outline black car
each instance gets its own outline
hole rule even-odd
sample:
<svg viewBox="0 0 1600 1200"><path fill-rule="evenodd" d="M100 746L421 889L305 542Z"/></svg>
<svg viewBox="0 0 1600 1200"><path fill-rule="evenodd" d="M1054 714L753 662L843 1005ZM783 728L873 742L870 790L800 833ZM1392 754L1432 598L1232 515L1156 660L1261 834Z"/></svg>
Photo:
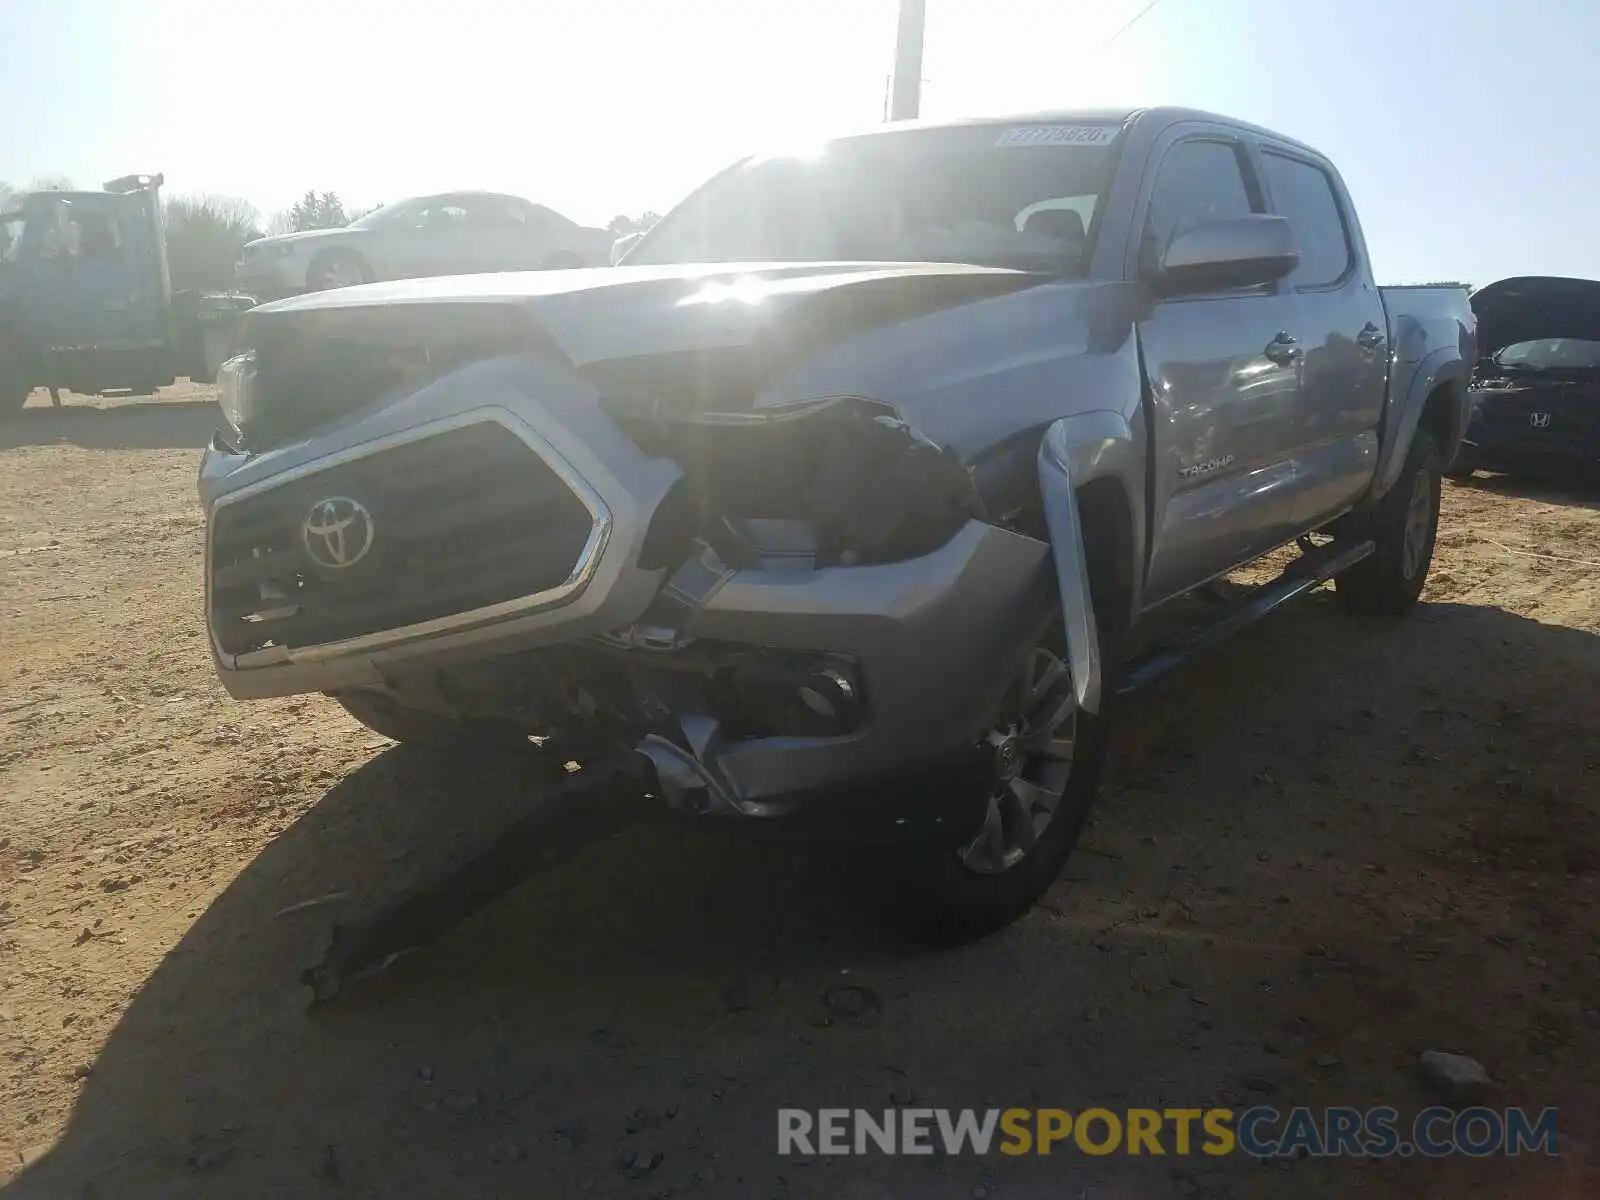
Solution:
<svg viewBox="0 0 1600 1200"><path fill-rule="evenodd" d="M1579 473L1600 479L1600 281L1558 277L1516 277L1485 286L1472 295L1471 302L1479 322L1480 354L1470 386L1472 417L1451 475L1461 479L1477 468L1520 473Z"/></svg>

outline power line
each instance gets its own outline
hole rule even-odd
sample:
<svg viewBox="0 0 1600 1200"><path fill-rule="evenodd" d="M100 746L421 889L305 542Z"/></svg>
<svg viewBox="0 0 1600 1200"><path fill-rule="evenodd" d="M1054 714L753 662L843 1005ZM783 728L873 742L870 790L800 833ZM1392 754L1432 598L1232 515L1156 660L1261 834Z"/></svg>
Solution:
<svg viewBox="0 0 1600 1200"><path fill-rule="evenodd" d="M1102 45L1102 49L1107 48L1162 2L1162 0L1150 0L1130 19L1112 34Z"/></svg>

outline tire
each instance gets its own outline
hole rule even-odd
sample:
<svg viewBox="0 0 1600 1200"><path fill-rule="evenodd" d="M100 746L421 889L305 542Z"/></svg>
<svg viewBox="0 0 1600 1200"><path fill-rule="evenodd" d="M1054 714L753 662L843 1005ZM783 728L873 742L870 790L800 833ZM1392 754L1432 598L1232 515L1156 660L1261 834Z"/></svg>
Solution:
<svg viewBox="0 0 1600 1200"><path fill-rule="evenodd" d="M355 691L335 694L333 698L356 720L372 731L402 744L445 750L530 748L527 735L512 724L472 719L454 719L408 707L382 693Z"/></svg>
<svg viewBox="0 0 1600 1200"><path fill-rule="evenodd" d="M975 838L954 848L946 844L906 847L891 853L890 871L885 876L894 890L890 900L890 916L908 931L941 944L959 944L995 933L1025 915L1055 882L1077 843L1098 792L1107 751L1113 688L1105 688L1100 713L1092 716L1076 709L1058 627L1034 647L1021 674L1024 680L1035 679L1041 651L1064 670L1052 694L1071 703L1072 746L1069 760L1024 758L1019 770L1007 766L1004 745L996 745L994 770L984 785L989 803ZM1017 781L1049 784L1048 777L1035 772L1046 762L1068 768L1054 811L1031 845L1013 861L1004 861L1022 847L1007 843L1004 854L994 854L993 830L998 819L1002 841L1016 833L1018 815L1011 801Z"/></svg>
<svg viewBox="0 0 1600 1200"><path fill-rule="evenodd" d="M0 333L0 421L20 414L33 389L27 370L27 361L20 347Z"/></svg>
<svg viewBox="0 0 1600 1200"><path fill-rule="evenodd" d="M312 260L307 272L307 291L328 290L370 282L374 277L371 267L363 257L354 251L340 248L321 252Z"/></svg>
<svg viewBox="0 0 1600 1200"><path fill-rule="evenodd" d="M1374 553L1339 576L1335 585L1336 601L1343 610L1355 614L1402 615L1416 603L1425 584L1437 536L1441 489L1441 455L1431 433L1421 428L1415 434L1400 476L1355 536L1375 541Z"/></svg>

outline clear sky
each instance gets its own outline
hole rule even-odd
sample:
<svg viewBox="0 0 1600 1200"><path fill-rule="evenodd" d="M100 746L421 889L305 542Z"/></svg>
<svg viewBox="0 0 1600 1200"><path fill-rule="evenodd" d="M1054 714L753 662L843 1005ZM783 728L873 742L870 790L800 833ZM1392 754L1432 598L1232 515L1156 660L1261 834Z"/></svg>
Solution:
<svg viewBox="0 0 1600 1200"><path fill-rule="evenodd" d="M0 178L19 185L40 174L64 174L87 186L127 172L165 171L169 191L241 195L270 215L306 189L335 190L356 206L460 186L520 192L589 223L672 204L706 175L748 149L879 121L894 38L896 0L435 0L0 0ZM1253 120L1315 144L1337 161L1356 199L1382 280L1457 278L1477 283L1524 272L1600 276L1600 242L1591 225L1600 173L1593 119L1600 62L1600 0L1162 0L1107 48L1106 42L1147 0L928 0L923 115L945 116L1091 104L1186 103Z"/></svg>

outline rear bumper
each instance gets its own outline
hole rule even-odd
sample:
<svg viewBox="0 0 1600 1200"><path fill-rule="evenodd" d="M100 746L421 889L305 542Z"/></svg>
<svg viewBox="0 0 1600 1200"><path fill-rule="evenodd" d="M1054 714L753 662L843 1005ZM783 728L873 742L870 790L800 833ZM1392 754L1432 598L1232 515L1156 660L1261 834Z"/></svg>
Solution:
<svg viewBox="0 0 1600 1200"><path fill-rule="evenodd" d="M866 566L712 572L692 594L677 593L677 628L641 627L668 573L640 565L651 518L681 473L672 462L647 457L604 418L587 384L523 356L474 365L333 433L251 457L215 442L202 459L199 490L209 518L240 495L259 495L360 455L476 421L496 421L563 463L594 495L607 528L580 582L548 603L500 606L404 629L380 629L330 644L225 654L211 628L218 677L236 699L369 688L403 694L414 680L510 659L531 679L554 648L607 642L604 651L661 714L636 748L653 766L659 795L679 808L724 819L779 818L787 825L876 827L867 841L929 832L963 822L932 796L958 793L959 772L971 769L987 719L1051 603L1051 559L1046 543L972 520L934 552L906 561ZM854 663L865 701L861 719L841 736L750 736L729 730L678 648L686 645L834 655ZM213 617L209 594L213 520L207 519L208 628ZM920 772L929 786L909 789L895 783Z"/></svg>

